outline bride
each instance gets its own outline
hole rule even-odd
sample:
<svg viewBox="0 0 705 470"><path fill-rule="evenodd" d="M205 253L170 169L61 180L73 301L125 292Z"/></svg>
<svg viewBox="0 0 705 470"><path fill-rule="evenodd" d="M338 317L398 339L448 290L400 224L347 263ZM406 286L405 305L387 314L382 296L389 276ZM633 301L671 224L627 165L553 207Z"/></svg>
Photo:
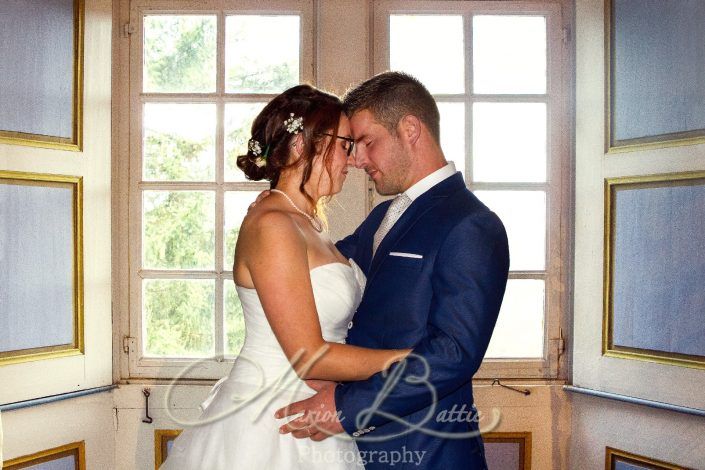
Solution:
<svg viewBox="0 0 705 470"><path fill-rule="evenodd" d="M354 144L339 98L306 85L298 85L273 98L254 121L247 154L238 157L238 165L250 180L269 180L273 192L249 211L241 226L232 274L243 309L246 329L245 343L230 373L216 383L201 406L202 412L195 426L189 426L177 437L161 470L188 469L363 469L355 442L344 434L320 441L300 439L279 432L279 427L291 418L277 420L273 414L279 408L313 395L320 381L352 381L365 379L404 357L410 350L375 350L345 344L348 327L364 291L365 275L352 259L345 259L324 230L318 214L321 201L342 189Z"/></svg>

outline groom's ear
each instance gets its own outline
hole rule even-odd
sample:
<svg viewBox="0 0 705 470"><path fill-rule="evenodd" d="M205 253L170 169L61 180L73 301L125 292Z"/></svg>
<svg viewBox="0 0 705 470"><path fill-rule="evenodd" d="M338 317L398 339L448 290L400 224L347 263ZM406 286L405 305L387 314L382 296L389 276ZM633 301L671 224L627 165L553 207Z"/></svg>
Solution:
<svg viewBox="0 0 705 470"><path fill-rule="evenodd" d="M416 115L408 114L401 119L397 127L397 132L408 144L412 146L416 144L421 136L422 128L422 124L420 120Z"/></svg>

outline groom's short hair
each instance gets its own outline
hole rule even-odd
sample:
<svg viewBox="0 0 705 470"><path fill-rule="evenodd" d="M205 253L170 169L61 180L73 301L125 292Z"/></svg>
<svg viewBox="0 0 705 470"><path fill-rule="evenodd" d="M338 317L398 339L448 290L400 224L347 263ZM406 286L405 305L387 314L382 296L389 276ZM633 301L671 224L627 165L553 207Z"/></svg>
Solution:
<svg viewBox="0 0 705 470"><path fill-rule="evenodd" d="M419 118L429 130L436 142L440 145L440 116L436 102L426 87L417 78L402 72L389 71L378 74L362 83L347 91L343 99L346 113L350 118L356 111L369 110L380 124L384 125L392 135L396 135L396 126L403 117L410 114Z"/></svg>

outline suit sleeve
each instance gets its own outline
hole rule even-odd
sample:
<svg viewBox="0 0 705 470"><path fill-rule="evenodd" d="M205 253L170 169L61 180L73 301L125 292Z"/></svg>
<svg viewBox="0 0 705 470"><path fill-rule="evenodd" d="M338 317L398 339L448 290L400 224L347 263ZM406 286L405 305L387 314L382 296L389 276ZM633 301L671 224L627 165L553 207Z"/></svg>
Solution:
<svg viewBox="0 0 705 470"><path fill-rule="evenodd" d="M362 420L367 420L365 426L380 426L390 421L389 415L401 418L432 405L434 401L446 396L470 381L480 366L488 346L499 312L506 285L509 265L509 256L506 232L499 218L492 212L484 211L468 215L450 231L438 252L432 276L433 297L425 334L415 347L407 360L394 364L389 370L389 374L378 373L364 381L339 384L335 391L336 407L343 418L341 422L346 432L351 433L362 427ZM388 377L400 378L392 387Z"/></svg>
<svg viewBox="0 0 705 470"><path fill-rule="evenodd" d="M349 235L335 243L336 248L347 258L352 258L356 255L356 250L359 237L360 227L358 227L353 234Z"/></svg>
<svg viewBox="0 0 705 470"><path fill-rule="evenodd" d="M340 240L335 243L336 248L347 258L353 258L359 264L360 260L355 259L362 229L367 224L374 220L381 219L382 214L385 213L388 207L391 203L391 201L386 201L375 206L367 217L355 231L354 233Z"/></svg>

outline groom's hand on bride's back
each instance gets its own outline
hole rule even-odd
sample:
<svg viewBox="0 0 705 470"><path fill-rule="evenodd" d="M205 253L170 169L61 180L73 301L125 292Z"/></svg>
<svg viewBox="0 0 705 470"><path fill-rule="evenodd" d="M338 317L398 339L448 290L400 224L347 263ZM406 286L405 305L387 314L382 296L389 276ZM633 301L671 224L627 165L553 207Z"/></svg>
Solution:
<svg viewBox="0 0 705 470"><path fill-rule="evenodd" d="M272 192L269 190L265 190L260 193L257 197L255 201L251 203L248 207L248 211L252 209L254 207L265 198L269 196Z"/></svg>
<svg viewBox="0 0 705 470"><path fill-rule="evenodd" d="M302 416L280 426L280 434L290 433L297 438L310 438L314 441L321 441L333 435L345 432L339 420L335 404L334 393L336 382L317 380L306 380L307 385L317 391L316 395L304 400L296 402L278 410L275 414L275 418L283 418L301 413Z"/></svg>

